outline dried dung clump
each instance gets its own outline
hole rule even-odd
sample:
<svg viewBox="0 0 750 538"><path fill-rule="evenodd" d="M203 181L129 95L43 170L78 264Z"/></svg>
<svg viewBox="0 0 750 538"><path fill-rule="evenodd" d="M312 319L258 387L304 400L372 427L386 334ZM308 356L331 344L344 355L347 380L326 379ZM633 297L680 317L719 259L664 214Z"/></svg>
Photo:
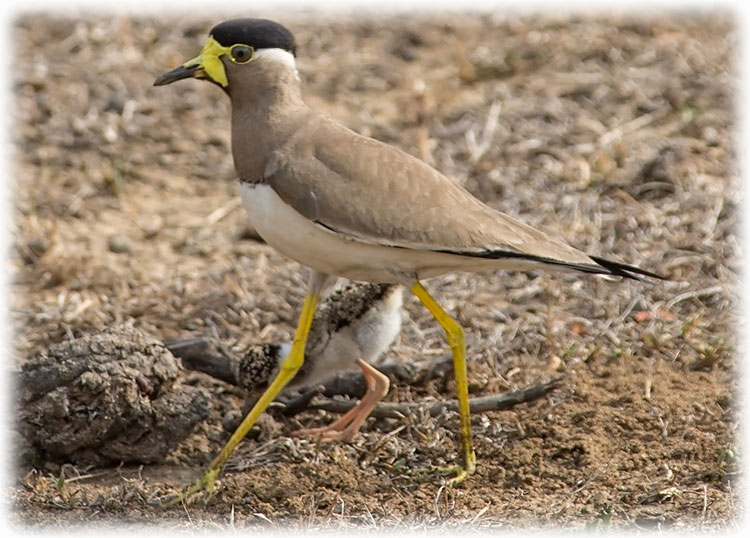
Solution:
<svg viewBox="0 0 750 538"><path fill-rule="evenodd" d="M160 342L135 329L122 327L59 343L24 364L16 377L18 400L18 430L23 441L18 452L27 463L65 462L83 466L129 463L159 463L191 433L196 424L207 417L208 393L204 389L179 383L181 365Z"/></svg>

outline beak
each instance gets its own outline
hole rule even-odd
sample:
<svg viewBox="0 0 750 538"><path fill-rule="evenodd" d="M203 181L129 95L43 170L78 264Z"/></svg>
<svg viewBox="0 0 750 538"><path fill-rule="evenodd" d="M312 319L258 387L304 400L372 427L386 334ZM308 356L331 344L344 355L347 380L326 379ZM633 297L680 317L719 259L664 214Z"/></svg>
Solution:
<svg viewBox="0 0 750 538"><path fill-rule="evenodd" d="M162 74L153 83L154 86L160 86L170 84L179 80L190 78L203 78L204 72L199 62L192 60L185 64Z"/></svg>
<svg viewBox="0 0 750 538"><path fill-rule="evenodd" d="M228 82L225 70L220 57L224 55L229 54L230 48L223 46L210 35L200 55L186 62L181 66L176 68L161 75L154 81L153 86L160 86L169 84L182 79L191 78L204 79L216 83L226 90L228 86Z"/></svg>

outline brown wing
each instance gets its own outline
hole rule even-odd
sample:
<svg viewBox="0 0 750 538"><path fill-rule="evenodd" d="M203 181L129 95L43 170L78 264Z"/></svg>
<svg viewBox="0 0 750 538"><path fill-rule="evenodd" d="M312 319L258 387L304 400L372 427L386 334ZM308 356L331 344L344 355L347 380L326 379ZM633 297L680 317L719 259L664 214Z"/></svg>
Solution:
<svg viewBox="0 0 750 538"><path fill-rule="evenodd" d="M530 256L581 264L596 264L591 258L566 244L485 205L464 189L422 161L398 149L370 138L359 135L325 117L316 116L302 126L283 149L276 151L267 171L267 180L282 199L307 217L323 226L352 239L389 246L470 254L502 251L517 256Z"/></svg>

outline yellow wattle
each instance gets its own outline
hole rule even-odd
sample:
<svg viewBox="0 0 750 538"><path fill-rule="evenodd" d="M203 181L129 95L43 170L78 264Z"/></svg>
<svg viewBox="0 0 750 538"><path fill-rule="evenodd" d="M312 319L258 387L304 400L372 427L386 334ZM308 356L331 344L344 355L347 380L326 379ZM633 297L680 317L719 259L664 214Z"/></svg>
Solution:
<svg viewBox="0 0 750 538"><path fill-rule="evenodd" d="M196 57L183 64L186 68L197 65L203 70L208 78L224 87L228 87L228 82L224 66L219 57L230 52L230 47L224 47L210 35L206 43L199 56Z"/></svg>

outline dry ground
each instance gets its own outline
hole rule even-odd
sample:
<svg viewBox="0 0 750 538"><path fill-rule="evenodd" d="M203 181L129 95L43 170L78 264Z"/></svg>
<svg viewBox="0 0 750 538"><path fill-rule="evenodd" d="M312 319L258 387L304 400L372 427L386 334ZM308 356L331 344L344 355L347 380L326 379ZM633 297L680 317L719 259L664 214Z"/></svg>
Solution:
<svg viewBox="0 0 750 538"><path fill-rule="evenodd" d="M353 443L321 446L286 436L297 427L330 418L312 411L287 421L266 417L235 454L213 499L167 510L152 507L152 501L193 481L227 438L221 418L242 406L242 394L201 374L184 373L185 382L210 390L210 417L161 464L87 469L42 462L36 469L21 467L11 494L14 523L34 527L138 523L176 528L422 528L430 526L723 529L736 527L739 515L738 372L735 350L738 286L738 185L733 101L737 90L737 34L730 14L622 16L488 15L337 16L276 13L298 36L300 73L308 101L354 129L399 146L440 168L490 205L562 237L580 249L666 273L670 282L649 284L531 273L455 274L428 281L428 287L466 328L472 394L481 396L565 375L561 387L537 402L473 417L479 465L477 474L457 489L444 488L440 480L417 481L407 469L455 460L456 415L370 420ZM14 21L14 230L12 305L15 368L52 344L127 322L157 338L210 334L241 343L290 339L303 296L306 271L253 238L238 205L229 145L228 99L213 85L190 80L165 88L150 87L154 77L198 52L208 29L226 15L212 19L28 15ZM419 362L447 352L440 329L412 298L407 302L403 334L390 353L400 360ZM391 388L390 401L419 401L452 397L451 381Z"/></svg>

